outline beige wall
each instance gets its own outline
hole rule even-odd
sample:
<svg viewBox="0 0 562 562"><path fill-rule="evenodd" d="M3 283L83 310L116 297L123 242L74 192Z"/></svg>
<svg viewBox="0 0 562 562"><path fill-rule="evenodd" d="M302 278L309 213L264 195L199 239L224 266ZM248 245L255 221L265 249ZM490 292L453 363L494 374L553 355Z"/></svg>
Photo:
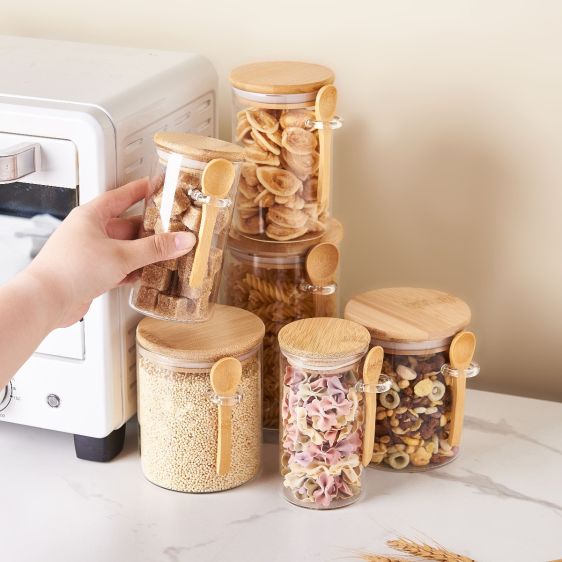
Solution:
<svg viewBox="0 0 562 562"><path fill-rule="evenodd" d="M229 99L227 80L229 69L241 63L263 59L305 59L333 66L341 94L340 112L346 125L337 135L335 214L346 224L342 279L343 301L358 291L389 285L415 285L442 288L465 298L472 306L483 374L471 384L476 387L562 400L562 185L562 61L562 3L554 0L532 1L410 2L332 0L267 2L263 0L190 2L185 0L99 0L92 2L29 0L3 0L0 33L195 51L208 55L221 75L222 136L228 135Z"/></svg>

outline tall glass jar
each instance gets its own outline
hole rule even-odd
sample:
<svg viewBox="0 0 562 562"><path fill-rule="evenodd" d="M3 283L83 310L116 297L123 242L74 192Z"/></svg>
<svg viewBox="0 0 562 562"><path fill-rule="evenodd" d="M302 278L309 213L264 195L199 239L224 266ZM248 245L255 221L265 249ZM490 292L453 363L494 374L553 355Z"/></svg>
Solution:
<svg viewBox="0 0 562 562"><path fill-rule="evenodd" d="M137 329L138 410L142 470L147 479L158 486L177 491L197 493L226 490L240 485L250 480L257 474L261 459L261 346L264 330L263 324L253 313L217 304L213 318L204 324L178 324L147 318L141 321ZM239 383L232 393L225 393L214 388L213 371L218 362L229 358L239 364L241 372Z"/></svg>
<svg viewBox="0 0 562 562"><path fill-rule="evenodd" d="M263 372L263 428L276 431L279 427L279 349L277 337L282 327L295 320L317 316L316 312L319 308L323 316L338 316L337 273L321 286L313 284L307 275L306 264L308 254L317 244L299 242L281 243L264 241L258 242L249 240L233 232L229 238L224 270L223 299L228 304L248 310L260 317L265 325ZM331 218L328 228L318 242L339 245L343 234L341 224ZM276 439L276 435L267 440Z"/></svg>
<svg viewBox="0 0 562 562"><path fill-rule="evenodd" d="M323 88L331 88L335 97L334 76L330 69L320 65L296 62L263 62L236 67L229 76L233 90L233 108L232 139L244 147L246 162L243 167L233 226L241 234L250 238L283 241L302 239L313 239L324 233L330 212L332 149L332 131L341 126L341 120L336 116L324 122L317 113L316 101Z"/></svg>
<svg viewBox="0 0 562 562"><path fill-rule="evenodd" d="M190 252L179 258L160 262L144 267L140 279L131 292L130 305L143 314L156 318L186 322L205 322L210 316L219 291L224 248L228 234L237 187L241 162L243 155L238 146L220 140L184 133L160 132L154 138L157 150L152 177L153 192L146 202L143 224L143 235L165 232L192 231L198 241ZM229 161L232 166L232 182L222 197L206 194L201 181L207 167L218 159Z"/></svg>
<svg viewBox="0 0 562 562"><path fill-rule="evenodd" d="M357 500L361 493L363 433L365 420L361 362L368 348L370 337L367 330L354 322L333 318L315 318L296 321L284 327L279 334L279 342L282 355L281 368L282 391L281 400L280 464L284 494L287 500L296 505L317 509L328 509L346 506ZM369 387L368 392L377 392Z"/></svg>
<svg viewBox="0 0 562 562"><path fill-rule="evenodd" d="M462 374L449 365L449 348L454 336L469 324L471 316L469 307L462 300L441 291L409 288L393 288L370 291L353 297L345 306L345 318L361 323L370 331L372 345L381 345L384 350L383 372L392 380L392 387L378 398L372 465L378 468L409 472L432 469L451 462L459 454L459 439L452 440L451 423L456 414L462 418L462 413L455 412L455 408L463 407L462 401L454 400L456 392L464 391L465 379L479 374L479 365L473 362Z"/></svg>

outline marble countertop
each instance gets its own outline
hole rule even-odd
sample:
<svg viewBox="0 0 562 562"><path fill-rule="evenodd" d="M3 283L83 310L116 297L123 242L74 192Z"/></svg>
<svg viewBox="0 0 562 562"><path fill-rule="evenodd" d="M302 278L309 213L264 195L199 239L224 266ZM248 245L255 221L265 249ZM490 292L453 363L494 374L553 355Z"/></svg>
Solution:
<svg viewBox="0 0 562 562"><path fill-rule="evenodd" d="M214 494L190 495L162 490L143 479L137 454L135 424L129 423L126 450L110 464L97 464L75 459L72 436L8 424L0 425L0 560L6 562L56 561L61 562L147 562L224 561L286 562L357 560L356 552L387 553L386 540L400 536L436 542L481 562L538 562L562 558L562 404L469 390L464 439L460 458L448 466L421 474L392 473L368 469L365 475L365 497L354 505L340 510L317 512L289 505L281 496L275 445L265 445L265 462L259 479L232 491Z"/></svg>

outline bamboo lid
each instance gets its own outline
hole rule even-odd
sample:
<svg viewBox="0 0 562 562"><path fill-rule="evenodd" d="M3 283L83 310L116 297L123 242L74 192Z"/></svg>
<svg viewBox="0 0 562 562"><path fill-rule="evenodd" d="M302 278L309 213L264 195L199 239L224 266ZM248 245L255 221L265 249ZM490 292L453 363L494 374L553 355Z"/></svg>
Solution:
<svg viewBox="0 0 562 562"><path fill-rule="evenodd" d="M238 357L250 351L260 344L265 332L264 323L255 315L245 310L223 305L216 305L211 319L204 323L188 324L165 321L149 318L143 318L137 328L137 343L148 351L170 358L181 359L187 362L213 362L221 358L230 356Z"/></svg>
<svg viewBox="0 0 562 562"><path fill-rule="evenodd" d="M302 62L284 61L271 61L244 65L236 68L230 73L230 81L233 86L238 89L251 92L269 94L295 94L317 92L323 85L334 83L334 73L328 68L321 65Z"/></svg>
<svg viewBox="0 0 562 562"><path fill-rule="evenodd" d="M438 290L402 287L372 290L353 297L346 305L344 317L364 325L371 333L373 339L391 342L424 342L441 340L452 336L467 326L471 318L470 309L466 303L457 297Z"/></svg>
<svg viewBox="0 0 562 562"><path fill-rule="evenodd" d="M154 135L154 141L157 147L171 152L178 153L197 161L208 162L217 158L223 158L232 162L242 162L244 159L244 151L239 145L213 138L189 133L171 132L159 132Z"/></svg>
<svg viewBox="0 0 562 562"><path fill-rule="evenodd" d="M281 329L278 335L279 344L282 351L302 359L304 361L327 363L356 358L367 351L371 338L368 330L359 324L351 321L338 318L309 318L292 322Z"/></svg>
<svg viewBox="0 0 562 562"><path fill-rule="evenodd" d="M264 239L250 238L245 235L238 233L234 227L231 229L228 240L228 246L237 251L260 256L277 257L281 255L300 256L304 255L313 247L321 243L331 243L337 245L341 244L344 232L343 225L337 220L331 217L327 223L325 232L317 236L291 241L284 242Z"/></svg>

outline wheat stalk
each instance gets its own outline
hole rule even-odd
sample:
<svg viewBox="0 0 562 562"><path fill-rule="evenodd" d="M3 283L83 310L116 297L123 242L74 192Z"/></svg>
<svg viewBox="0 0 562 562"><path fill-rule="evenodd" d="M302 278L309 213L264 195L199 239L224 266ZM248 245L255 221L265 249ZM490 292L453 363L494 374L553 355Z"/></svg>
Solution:
<svg viewBox="0 0 562 562"><path fill-rule="evenodd" d="M402 539L391 540L387 541L387 545L395 550L416 556L423 559L440 562L476 562L472 559L452 552L442 547L433 547L429 545L417 543L406 539L400 538Z"/></svg>
<svg viewBox="0 0 562 562"><path fill-rule="evenodd" d="M409 562L404 558L399 558L391 556L378 555L374 554L363 553L359 555L360 559L366 562Z"/></svg>

